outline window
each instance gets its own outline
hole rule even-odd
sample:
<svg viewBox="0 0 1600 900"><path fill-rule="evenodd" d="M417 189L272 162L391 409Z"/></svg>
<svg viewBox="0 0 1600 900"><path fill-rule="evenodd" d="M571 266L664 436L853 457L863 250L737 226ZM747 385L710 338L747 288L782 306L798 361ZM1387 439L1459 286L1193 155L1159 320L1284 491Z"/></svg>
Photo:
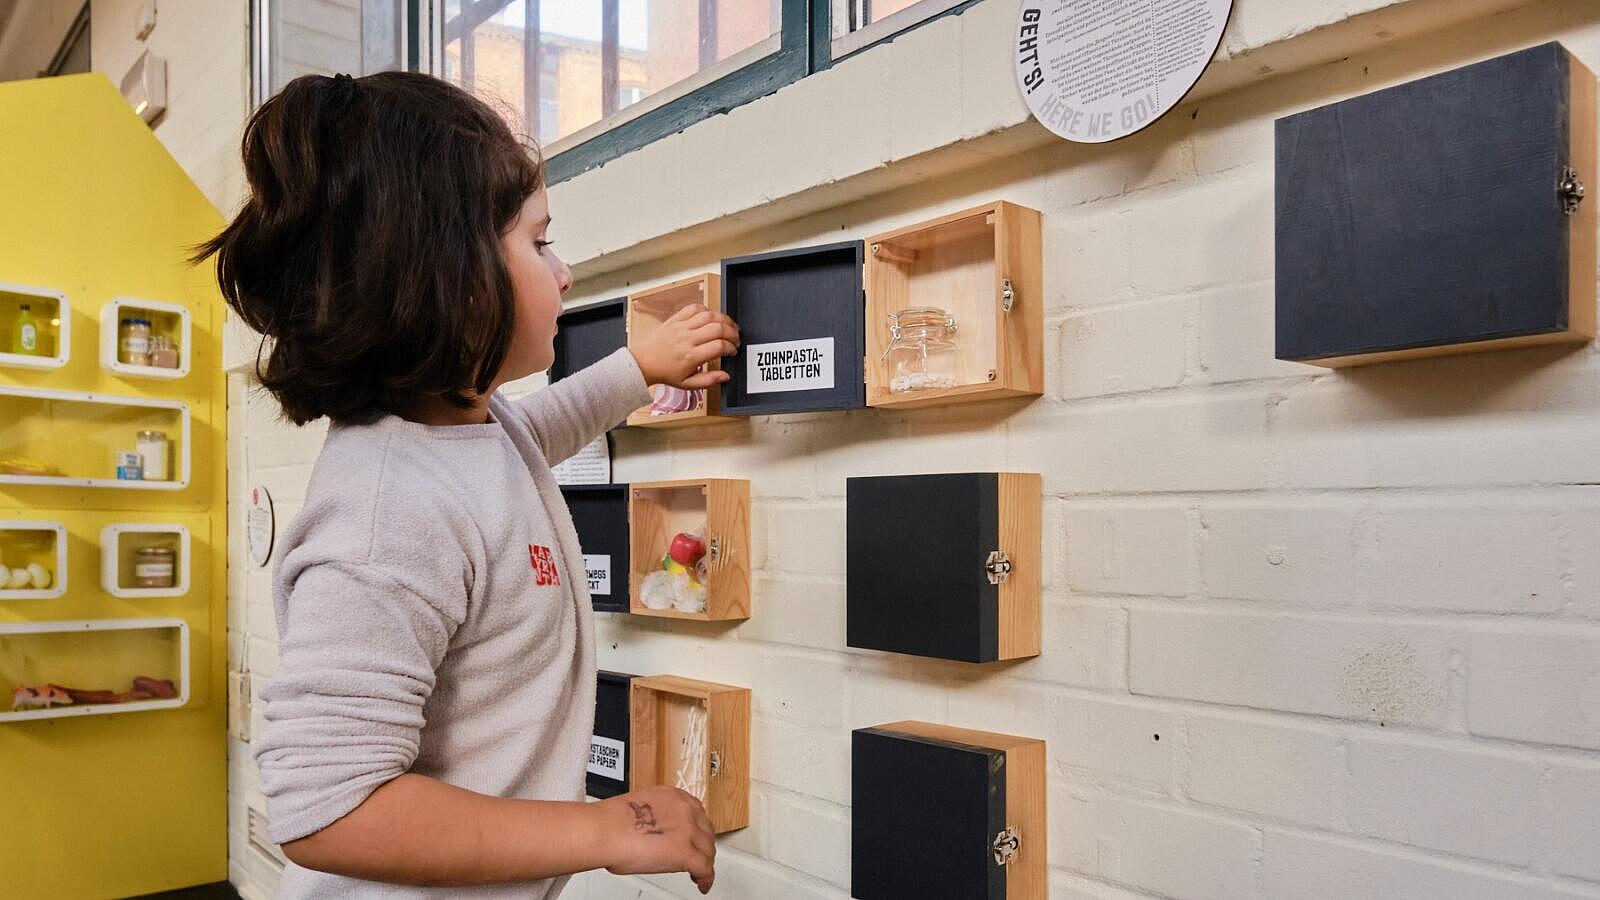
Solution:
<svg viewBox="0 0 1600 900"><path fill-rule="evenodd" d="M408 67L410 30L408 14L418 0L254 0L252 21L255 101L257 105L299 75L347 73L357 75Z"/></svg>
<svg viewBox="0 0 1600 900"><path fill-rule="evenodd" d="M535 138L552 156L780 49L783 0L444 0L440 75L473 91L502 111L514 129Z"/></svg>
<svg viewBox="0 0 1600 900"><path fill-rule="evenodd" d="M832 7L832 59L838 60L883 39L947 12L970 4L974 0L830 0Z"/></svg>

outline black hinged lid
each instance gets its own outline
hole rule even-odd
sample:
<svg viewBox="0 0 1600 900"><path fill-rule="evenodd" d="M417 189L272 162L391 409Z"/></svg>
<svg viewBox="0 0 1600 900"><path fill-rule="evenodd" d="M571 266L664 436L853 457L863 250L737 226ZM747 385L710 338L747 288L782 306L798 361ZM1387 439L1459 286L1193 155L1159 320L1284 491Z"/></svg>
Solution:
<svg viewBox="0 0 1600 900"><path fill-rule="evenodd" d="M1005 751L869 727L852 732L852 897L862 900L902 900L906 898L947 898L965 900L1000 900L1006 896L1006 869L996 861L993 848L996 837L1007 828Z"/></svg>
<svg viewBox="0 0 1600 900"><path fill-rule="evenodd" d="M605 484L601 485L563 485L561 489L569 508L590 575L590 587L593 609L598 612L629 612L630 543L628 509L628 484Z"/></svg>
<svg viewBox="0 0 1600 900"><path fill-rule="evenodd" d="M590 304L565 311L557 320L557 331L554 342L555 358L549 370L549 381L553 383L602 359L626 345L626 298L620 298Z"/></svg>
<svg viewBox="0 0 1600 900"><path fill-rule="evenodd" d="M587 795L604 800L630 790L628 756L631 751L631 682L635 675L601 670L597 676L595 723L590 762L587 774Z"/></svg>
<svg viewBox="0 0 1600 900"><path fill-rule="evenodd" d="M1276 355L1281 359L1312 360L1564 331L1568 321L1568 223L1558 182L1569 159L1570 69L1568 56L1559 43L1547 44L1287 117L1276 122Z"/></svg>
<svg viewBox="0 0 1600 900"><path fill-rule="evenodd" d="M1007 550L999 545L999 475L993 473L867 477L847 478L847 642L849 646L972 662L991 662L999 656L999 575L1004 569L996 552Z"/></svg>
<svg viewBox="0 0 1600 900"><path fill-rule="evenodd" d="M729 415L751 415L864 408L865 299L863 288L863 243L854 241L752 255L722 260L722 309L740 325L742 342L739 354L722 362L732 379L722 387L722 413ZM831 376L831 386L804 387L824 384Z"/></svg>

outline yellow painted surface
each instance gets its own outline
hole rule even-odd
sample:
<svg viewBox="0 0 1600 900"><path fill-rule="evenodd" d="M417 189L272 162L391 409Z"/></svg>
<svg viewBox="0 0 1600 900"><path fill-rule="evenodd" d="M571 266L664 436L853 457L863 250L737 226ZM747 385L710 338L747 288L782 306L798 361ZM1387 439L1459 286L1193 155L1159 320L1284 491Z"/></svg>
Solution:
<svg viewBox="0 0 1600 900"><path fill-rule="evenodd" d="M0 280L65 291L71 307L71 358L61 370L0 367L0 385L184 401L192 413L191 484L179 491L0 484L0 518L60 521L68 528L68 592L56 600L0 601L0 623L177 616L191 627L191 701L179 709L0 724L0 897L51 898L119 897L226 879L226 570L225 383L220 364L221 303L209 267L191 268L183 261L189 247L217 232L221 218L104 77L98 74L0 84ZM113 478L115 449L134 450L136 429L156 425L179 444L175 419L165 411L56 409L46 428L41 403L0 400L0 459L21 454L78 476ZM193 315L191 375L177 381L115 376L100 363L100 306L119 295L179 303ZM120 600L101 590L99 531L116 522L177 523L192 531L191 588L186 597ZM105 645L104 683L82 683L102 675L91 638L13 640L3 646L0 673L75 682L73 688L124 690L131 669L170 665L172 632L118 634ZM6 304L0 303L0 331L9 335L12 322ZM168 671L138 673L171 678Z"/></svg>

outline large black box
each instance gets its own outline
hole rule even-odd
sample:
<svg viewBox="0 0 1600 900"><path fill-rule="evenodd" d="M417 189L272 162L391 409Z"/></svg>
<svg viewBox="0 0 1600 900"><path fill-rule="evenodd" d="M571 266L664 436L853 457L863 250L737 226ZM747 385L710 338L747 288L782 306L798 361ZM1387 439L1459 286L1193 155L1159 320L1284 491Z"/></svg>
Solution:
<svg viewBox="0 0 1600 900"><path fill-rule="evenodd" d="M1563 184L1570 166L1579 179L1594 180L1594 76L1555 42L1280 119L1276 123L1276 357L1333 366L1508 346L1584 340L1594 335L1595 298L1594 198L1572 206Z"/></svg>

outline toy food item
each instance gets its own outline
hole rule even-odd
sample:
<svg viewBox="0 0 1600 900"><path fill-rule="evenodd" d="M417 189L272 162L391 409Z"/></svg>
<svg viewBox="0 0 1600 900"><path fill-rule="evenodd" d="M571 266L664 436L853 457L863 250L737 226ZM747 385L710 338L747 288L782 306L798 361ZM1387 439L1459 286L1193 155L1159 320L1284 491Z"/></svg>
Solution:
<svg viewBox="0 0 1600 900"><path fill-rule="evenodd" d="M31 576L26 568L14 568L9 570L6 587L13 590L25 589L31 584Z"/></svg>
<svg viewBox="0 0 1600 900"><path fill-rule="evenodd" d="M13 710L46 708L62 705L72 705L74 701L66 690L52 684L30 687L26 686L16 688L13 692Z"/></svg>
<svg viewBox="0 0 1600 900"><path fill-rule="evenodd" d="M28 566L26 571L29 575L31 586L36 589L48 589L53 579L52 573L41 564L33 563Z"/></svg>
<svg viewBox="0 0 1600 900"><path fill-rule="evenodd" d="M648 573L641 584L641 601L646 608L657 610L673 609L690 614L704 612L707 606L707 571L704 526L692 532L681 532L673 536L667 551L661 558L659 570Z"/></svg>
<svg viewBox="0 0 1600 900"><path fill-rule="evenodd" d="M697 536L683 533L674 536L669 549L669 557L686 568L692 566L700 560L705 554L704 544Z"/></svg>
<svg viewBox="0 0 1600 900"><path fill-rule="evenodd" d="M172 699L177 697L177 689L173 682L169 680L140 676L133 679L134 690L146 692L157 698L164 699Z"/></svg>
<svg viewBox="0 0 1600 900"><path fill-rule="evenodd" d="M659 385L655 390L655 398L649 409L651 415L668 415L693 410L700 407L704 392L699 390L691 391L667 385Z"/></svg>

